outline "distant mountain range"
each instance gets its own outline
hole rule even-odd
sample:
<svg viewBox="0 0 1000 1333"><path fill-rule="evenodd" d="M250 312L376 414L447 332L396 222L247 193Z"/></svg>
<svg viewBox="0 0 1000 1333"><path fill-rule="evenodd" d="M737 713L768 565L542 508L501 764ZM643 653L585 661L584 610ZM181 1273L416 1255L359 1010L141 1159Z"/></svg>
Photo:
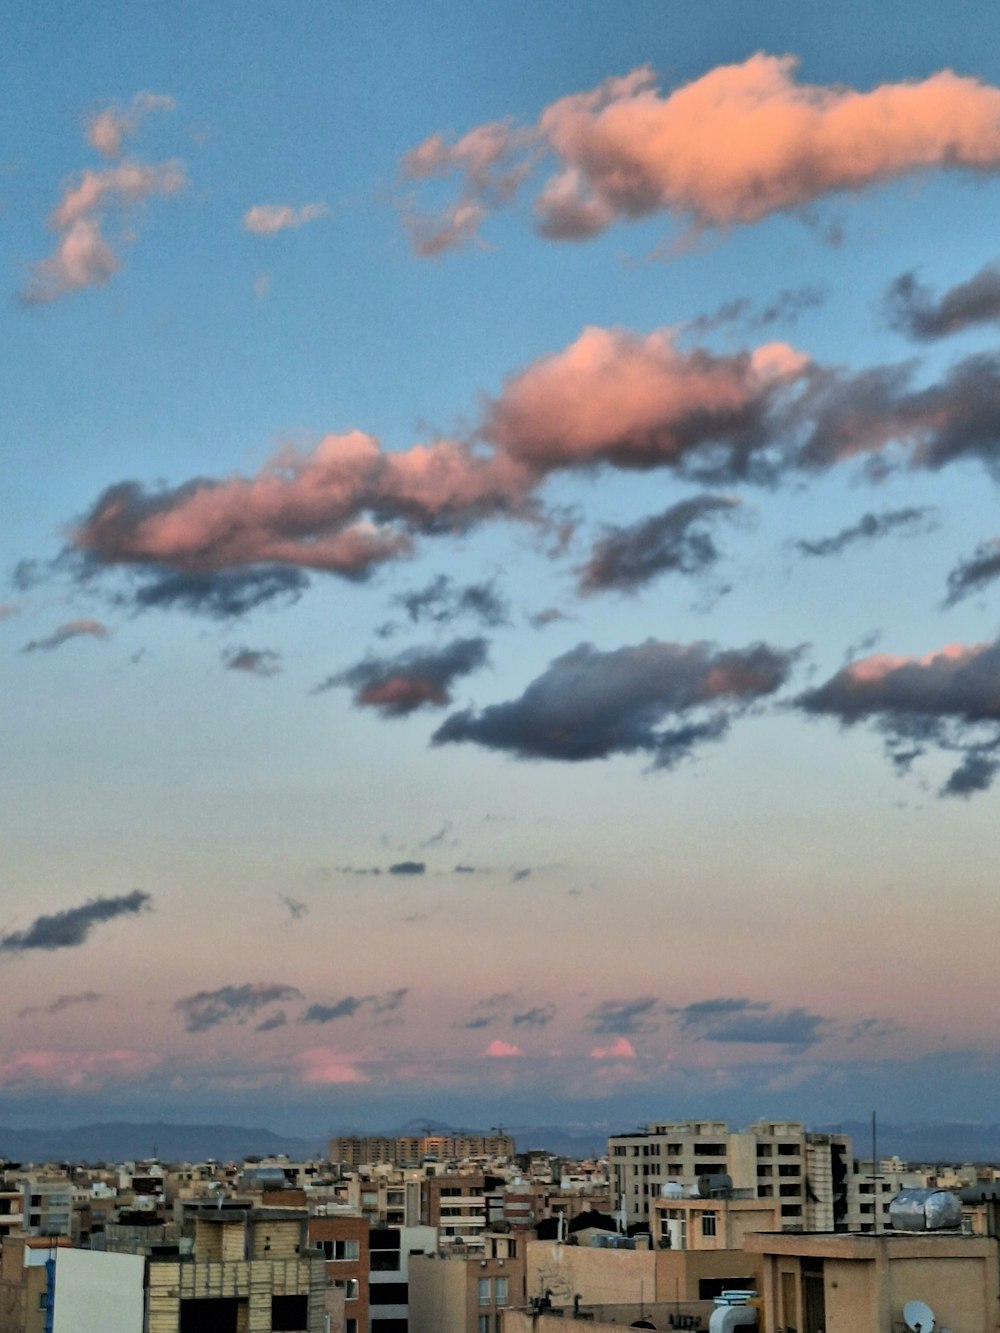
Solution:
<svg viewBox="0 0 1000 1333"><path fill-rule="evenodd" d="M224 1125L112 1122L57 1129L16 1129L0 1126L0 1157L22 1163L65 1160L92 1163L157 1158L163 1161L241 1160L249 1156L270 1156L282 1153L299 1160L326 1154L326 1137L318 1134L315 1139L286 1137L265 1129Z"/></svg>
<svg viewBox="0 0 1000 1333"><path fill-rule="evenodd" d="M49 1161L105 1162L157 1158L163 1161L201 1161L211 1158L230 1161L284 1154L293 1160L326 1156L326 1134L310 1138L283 1136L267 1129L227 1125L109 1122L58 1129L17 1129L0 1126L0 1158L21 1163ZM912 1163L1000 1162L1000 1124L943 1122L879 1125L877 1147L880 1158L894 1154ZM609 1132L628 1132L628 1126L577 1125L505 1126L520 1151L544 1150L569 1158L583 1158L604 1153ZM440 1121L414 1120L396 1128L375 1131L344 1128L338 1133L375 1133L388 1137L418 1134L455 1134L463 1131ZM849 1121L817 1128L851 1134L856 1158L871 1156L871 1122ZM491 1132L478 1127L470 1132Z"/></svg>

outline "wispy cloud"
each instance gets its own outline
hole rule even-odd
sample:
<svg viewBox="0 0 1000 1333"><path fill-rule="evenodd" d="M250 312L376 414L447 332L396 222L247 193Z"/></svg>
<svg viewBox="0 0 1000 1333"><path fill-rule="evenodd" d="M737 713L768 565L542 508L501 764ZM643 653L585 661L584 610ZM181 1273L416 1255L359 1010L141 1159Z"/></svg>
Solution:
<svg viewBox="0 0 1000 1333"><path fill-rule="evenodd" d="M598 1035L632 1035L656 1030L659 1025L659 1021L652 1021L660 1014L660 1003L656 998L645 996L630 1000L606 1000L586 1015L592 1026L591 1030Z"/></svg>
<svg viewBox="0 0 1000 1333"><path fill-rule="evenodd" d="M240 647L224 650L223 659L226 669L264 678L272 677L281 671L281 653L267 649L259 650Z"/></svg>
<svg viewBox="0 0 1000 1333"><path fill-rule="evenodd" d="M243 1025L264 1008L278 1002L301 998L301 993L297 987L284 984L257 982L235 986L227 985L212 991L202 991L178 1000L172 1008L182 1016L186 1032L200 1033L226 1023Z"/></svg>
<svg viewBox="0 0 1000 1333"><path fill-rule="evenodd" d="M330 1004L313 1003L306 1010L299 1021L303 1023L313 1023L324 1024L342 1019L353 1018L360 1010L365 1010L372 1016L379 1018L396 1013L402 1006L405 999L409 992L408 988L399 988L388 992L360 996L348 995Z"/></svg>
<svg viewBox="0 0 1000 1333"><path fill-rule="evenodd" d="M304 205L297 208L289 205L254 205L243 216L243 228L254 235L270 236L289 229L297 229L307 223L327 216L329 211L325 204L316 202Z"/></svg>
<svg viewBox="0 0 1000 1333"><path fill-rule="evenodd" d="M916 341L928 342L961 332L971 327L1000 323L1000 267L992 263L979 270L973 277L950 288L938 297L910 271L901 275L891 283L886 295L885 304L891 326Z"/></svg>
<svg viewBox="0 0 1000 1333"><path fill-rule="evenodd" d="M18 1011L18 1017L22 1018L37 1014L50 1016L59 1014L72 1007L96 1003L104 998L104 994L93 991L86 991L79 993L61 995L48 1004L26 1006Z"/></svg>
<svg viewBox="0 0 1000 1333"><path fill-rule="evenodd" d="M795 547L801 554L811 557L824 557L838 555L848 548L861 544L866 544L892 534L912 535L928 531L933 512L930 508L907 507L902 509L877 513L867 512L861 519L830 536L811 539L799 539L794 542Z"/></svg>
<svg viewBox="0 0 1000 1333"><path fill-rule="evenodd" d="M84 618L66 622L59 626L49 635L41 639L32 640L25 644L21 651L27 653L38 651L53 651L74 638L106 639L111 631L104 624L94 619Z"/></svg>
<svg viewBox="0 0 1000 1333"><path fill-rule="evenodd" d="M87 142L105 157L114 159L121 155L125 139L135 134L141 121L148 115L157 111L169 112L177 109L175 100L167 95L143 91L134 95L128 105L112 104L93 114L87 122L86 129Z"/></svg>

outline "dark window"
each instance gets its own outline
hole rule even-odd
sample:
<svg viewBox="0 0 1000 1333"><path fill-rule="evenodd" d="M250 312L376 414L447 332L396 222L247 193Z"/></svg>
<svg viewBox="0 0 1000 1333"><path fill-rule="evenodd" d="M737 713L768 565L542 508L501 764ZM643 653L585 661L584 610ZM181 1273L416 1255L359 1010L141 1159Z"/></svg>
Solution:
<svg viewBox="0 0 1000 1333"><path fill-rule="evenodd" d="M274 1333L304 1333L308 1328L309 1319L308 1312L308 1297L303 1295L272 1296L271 1309L271 1327Z"/></svg>
<svg viewBox="0 0 1000 1333"><path fill-rule="evenodd" d="M390 1318L386 1319L371 1319L371 1333L408 1333L408 1320L404 1318Z"/></svg>
<svg viewBox="0 0 1000 1333"><path fill-rule="evenodd" d="M699 1279L699 1286L698 1299L702 1301L712 1300L729 1290L743 1291L755 1288L755 1281L752 1277L741 1278L707 1278Z"/></svg>
<svg viewBox="0 0 1000 1333"><path fill-rule="evenodd" d="M400 1250L400 1234L398 1229L374 1229L370 1231L369 1242L369 1250Z"/></svg>
<svg viewBox="0 0 1000 1333"><path fill-rule="evenodd" d="M389 1251L382 1250L380 1251L370 1251L370 1272L391 1272L400 1270L400 1250Z"/></svg>
<svg viewBox="0 0 1000 1333"><path fill-rule="evenodd" d="M408 1283L381 1283L379 1284L371 1284L369 1288L369 1306L390 1305L406 1305L408 1301Z"/></svg>
<svg viewBox="0 0 1000 1333"><path fill-rule="evenodd" d="M246 1309L247 1301L234 1298L205 1298L199 1299L182 1300L180 1306L179 1333L236 1333L238 1325L238 1312L241 1306ZM308 1325L304 1324L300 1328L304 1328Z"/></svg>

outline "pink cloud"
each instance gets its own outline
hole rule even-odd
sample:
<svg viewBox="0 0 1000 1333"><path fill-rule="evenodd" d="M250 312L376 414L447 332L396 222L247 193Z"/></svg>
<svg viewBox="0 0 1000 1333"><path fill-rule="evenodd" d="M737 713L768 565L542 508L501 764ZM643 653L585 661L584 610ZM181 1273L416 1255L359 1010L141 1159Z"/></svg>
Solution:
<svg viewBox="0 0 1000 1333"><path fill-rule="evenodd" d="M88 143L105 157L114 158L121 154L124 139L135 133L141 118L156 110L171 111L177 107L174 99L166 95L140 91L132 99L128 107L110 106L95 114L87 121L86 134Z"/></svg>
<svg viewBox="0 0 1000 1333"><path fill-rule="evenodd" d="M33 276L21 293L21 300L27 305L43 304L69 293L104 284L120 267L118 257L103 237L99 220L81 218L71 225L62 237L53 253L35 265Z"/></svg>
<svg viewBox="0 0 1000 1333"><path fill-rule="evenodd" d="M516 1045L495 1038L483 1051L483 1056L489 1058L510 1058L523 1056L523 1051Z"/></svg>
<svg viewBox="0 0 1000 1333"><path fill-rule="evenodd" d="M304 1083L327 1085L367 1083L369 1079L353 1062L354 1057L346 1056L328 1048L318 1047L299 1052L298 1059L302 1068L301 1078Z"/></svg>
<svg viewBox="0 0 1000 1333"><path fill-rule="evenodd" d="M273 235L287 229L296 229L309 222L326 216L329 210L325 204L318 202L304 205L298 208L287 205L254 205L243 215L243 228L254 235Z"/></svg>
<svg viewBox="0 0 1000 1333"><path fill-rule="evenodd" d="M0 1065L0 1087L17 1087L37 1084L73 1088L98 1086L108 1081L127 1080L147 1072L160 1063L160 1057L150 1052L121 1049L94 1051L36 1049L6 1054Z"/></svg>
<svg viewBox="0 0 1000 1333"><path fill-rule="evenodd" d="M553 102L530 127L500 121L475 127L452 144L436 134L405 156L402 170L414 180L454 172L462 179L460 203L477 203L485 212L505 204L544 159L555 163L535 202L539 231L553 239L582 240L613 224L661 212L690 218L697 227L741 225L807 204L833 191L855 190L926 169L995 170L1000 163L1000 89L945 69L921 81L880 85L869 91L797 82L797 58L757 53L741 63L718 67L664 95L657 88L655 74L648 66Z"/></svg>
<svg viewBox="0 0 1000 1333"><path fill-rule="evenodd" d="M810 360L787 344L778 343L731 355L717 355L704 349L680 350L670 329L643 336L628 331L590 327L564 350L542 358L508 380L500 396L491 402L483 432L492 444L529 466L542 470L602 460L637 467L679 463L691 451L709 443L728 443L733 449L749 448L762 431L771 405L808 373Z"/></svg>
<svg viewBox="0 0 1000 1333"><path fill-rule="evenodd" d="M326 436L308 455L285 449L252 477L195 483L152 495L129 483L108 490L73 537L76 546L114 563L162 562L191 572L271 561L358 576L380 562L410 553L412 532L425 528L460 527L483 515L515 509L522 504L529 480L523 469L503 457L478 455L464 445L446 440L396 453L383 451L374 437L357 431Z"/></svg>
<svg viewBox="0 0 1000 1333"><path fill-rule="evenodd" d="M50 218L50 223L55 230L62 231L73 226L78 221L111 204L121 207L141 203L153 195L168 196L181 191L186 184L186 177L179 163L173 161L156 164L126 162L99 170L85 170L75 184L68 186Z"/></svg>
<svg viewBox="0 0 1000 1333"><path fill-rule="evenodd" d="M605 1047L597 1047L590 1051L590 1057L595 1060L633 1060L637 1058L637 1053L631 1042L625 1036L618 1036L611 1044Z"/></svg>
<svg viewBox="0 0 1000 1333"><path fill-rule="evenodd" d="M86 637L97 639L106 639L110 632L104 624L91 618L83 618L64 623L56 628L51 634L42 639L32 640L21 650L27 652L56 649L73 638Z"/></svg>
<svg viewBox="0 0 1000 1333"><path fill-rule="evenodd" d="M187 183L183 168L175 161L152 164L124 160L111 167L84 171L68 185L49 219L49 227L60 235L54 253L34 265L31 277L19 295L26 305L44 304L62 296L106 283L121 265L117 254L102 232L108 210L122 211L143 203L153 196L167 197L180 192ZM87 137L107 156L117 156L127 124L124 114L109 109L91 120ZM133 104L133 114L172 102L156 94L140 94Z"/></svg>

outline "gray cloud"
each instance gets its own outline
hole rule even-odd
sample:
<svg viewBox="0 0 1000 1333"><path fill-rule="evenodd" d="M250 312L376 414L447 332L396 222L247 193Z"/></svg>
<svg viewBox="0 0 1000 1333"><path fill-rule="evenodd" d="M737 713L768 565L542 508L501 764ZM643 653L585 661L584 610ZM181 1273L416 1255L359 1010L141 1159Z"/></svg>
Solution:
<svg viewBox="0 0 1000 1333"><path fill-rule="evenodd" d="M229 1022L242 1025L264 1008L276 1002L301 998L301 993L296 987L277 983L248 983L238 986L224 986L214 991L202 991L178 1000L172 1008L182 1016L186 1032L199 1033Z"/></svg>
<svg viewBox="0 0 1000 1333"><path fill-rule="evenodd" d="M881 654L847 664L823 684L800 695L795 703L808 714L832 716L845 726L871 721L884 736L890 761L903 772L929 748L962 755L961 761L941 790L942 795L967 796L988 787L998 764L993 755L1000 747L1000 697L996 683L1000 673L1000 640L971 646L951 645L921 657L897 657Z"/></svg>
<svg viewBox="0 0 1000 1333"><path fill-rule="evenodd" d="M220 620L237 619L268 603L277 602L287 605L296 602L310 585L310 579L304 571L294 566L256 565L242 568L183 573L154 568L138 586L126 593L116 594L115 601L139 611L154 609L179 610Z"/></svg>
<svg viewBox="0 0 1000 1333"><path fill-rule="evenodd" d="M313 692L321 692L337 686L346 686L354 690L354 702L357 706L377 708L385 717L403 717L423 706L441 707L451 703L451 688L456 680L477 670L487 663L487 642L481 638L455 640L441 647L411 648L397 655L383 658L367 657L353 666L324 680Z"/></svg>
<svg viewBox="0 0 1000 1333"><path fill-rule="evenodd" d="M508 751L519 757L581 761L640 751L654 755L654 767L667 768L690 754L695 745L722 736L728 724L728 712L774 693L788 678L796 654L758 643L742 650L717 651L707 643L678 644L651 640L605 653L585 643L558 658L516 700L486 707L478 714L468 710L450 715L433 736L434 745L471 741L489 748ZM681 715L695 709L711 709L707 719L683 723L675 728L657 729L666 715Z"/></svg>
<svg viewBox="0 0 1000 1333"><path fill-rule="evenodd" d="M1000 475L1000 352L972 354L951 366L939 380L923 388L913 388L917 362L875 367L857 373L813 368L807 390L790 411L802 429L801 445L784 459L806 468L827 467L850 458L868 455L876 475L886 470L893 455L887 449L897 443L899 457L914 466L935 470L963 458L977 459L994 475Z"/></svg>
<svg viewBox="0 0 1000 1333"><path fill-rule="evenodd" d="M980 269L973 277L950 288L936 299L930 288L918 281L913 270L902 274L891 283L886 293L885 306L891 327L917 341L932 341L978 325L1000 323L1000 266L989 264Z"/></svg>
<svg viewBox="0 0 1000 1333"><path fill-rule="evenodd" d="M257 1032L265 1032L277 1029L286 1026L288 1021L285 1010L279 1010L275 1014L256 1025L254 1030Z"/></svg>
<svg viewBox="0 0 1000 1333"><path fill-rule="evenodd" d="M557 1011L555 1005L550 1003L543 1006L537 1006L520 1013L512 1014L512 1024L516 1027L521 1026L541 1028L547 1026L553 1019Z"/></svg>
<svg viewBox="0 0 1000 1333"><path fill-rule="evenodd" d="M599 1035L632 1035L656 1030L660 1024L650 1021L660 1008L660 1003L655 997L642 997L631 1000L623 1001L605 1001L585 1015L591 1020L593 1033Z"/></svg>
<svg viewBox="0 0 1000 1333"><path fill-rule="evenodd" d="M255 650L244 647L227 649L222 656L227 670L233 670L260 677L272 677L280 671L281 654L273 650Z"/></svg>
<svg viewBox="0 0 1000 1333"><path fill-rule="evenodd" d="M462 617L474 618L487 628L495 628L509 623L509 604L498 592L494 580L457 587L447 575L437 575L423 588L395 595L391 601L403 608L413 624L427 621L440 624L449 624Z"/></svg>
<svg viewBox="0 0 1000 1333"><path fill-rule="evenodd" d="M566 613L556 608L548 607L528 616L528 621L534 628L541 629L559 621L569 619Z"/></svg>
<svg viewBox="0 0 1000 1333"><path fill-rule="evenodd" d="M952 605L966 597L977 593L1000 576L1000 542L993 540L979 545L973 555L961 561L948 575L948 592L945 605Z"/></svg>
<svg viewBox="0 0 1000 1333"><path fill-rule="evenodd" d="M99 1002L104 998L104 994L93 991L88 991L80 993L59 995L54 1001L44 1005L31 1005L19 1010L17 1017L22 1018L36 1014L47 1015L56 1015L72 1007Z"/></svg>
<svg viewBox="0 0 1000 1333"><path fill-rule="evenodd" d="M81 906L37 917L26 930L8 933L0 938L0 953L16 954L34 950L53 950L80 946L86 941L95 926L125 916L136 915L151 909L152 897L139 889L124 896L91 898Z"/></svg>
<svg viewBox="0 0 1000 1333"><path fill-rule="evenodd" d="M694 1003L677 1011L681 1027L702 1040L719 1043L742 1044L772 1044L801 1048L817 1044L822 1039L827 1020L800 1007L784 1010L774 1009L770 1002L752 1001L745 998L720 997Z"/></svg>
<svg viewBox="0 0 1000 1333"><path fill-rule="evenodd" d="M799 539L793 544L801 554L812 557L825 557L839 554L851 546L872 541L895 532L913 533L927 530L927 521L932 512L929 508L908 507L897 510L878 513L865 513L857 523L844 528L832 536L814 539Z"/></svg>
<svg viewBox="0 0 1000 1333"><path fill-rule="evenodd" d="M405 860L391 865L387 868L390 875L405 876L417 876L425 874L426 870L426 863L422 861Z"/></svg>
<svg viewBox="0 0 1000 1333"><path fill-rule="evenodd" d="M705 524L738 506L740 502L733 498L705 494L677 503L661 513L625 527L609 526L593 546L589 560L578 571L580 592L587 593L610 590L633 592L663 573L672 572L687 575L701 573L717 561L719 553L710 533L705 530Z"/></svg>
<svg viewBox="0 0 1000 1333"><path fill-rule="evenodd" d="M59 626L49 635L41 639L32 640L25 644L21 651L27 653L38 651L52 651L74 638L87 637L98 639L106 639L109 635L109 629L102 623L92 618L84 618L66 622Z"/></svg>
<svg viewBox="0 0 1000 1333"><path fill-rule="evenodd" d="M316 1003L310 1005L300 1019L300 1023L317 1023L321 1024L353 1017L361 1010L366 1008L374 1017L382 1017L400 1010L409 988L402 988L379 995L375 994L360 996L349 995L340 1000L330 1004Z"/></svg>

